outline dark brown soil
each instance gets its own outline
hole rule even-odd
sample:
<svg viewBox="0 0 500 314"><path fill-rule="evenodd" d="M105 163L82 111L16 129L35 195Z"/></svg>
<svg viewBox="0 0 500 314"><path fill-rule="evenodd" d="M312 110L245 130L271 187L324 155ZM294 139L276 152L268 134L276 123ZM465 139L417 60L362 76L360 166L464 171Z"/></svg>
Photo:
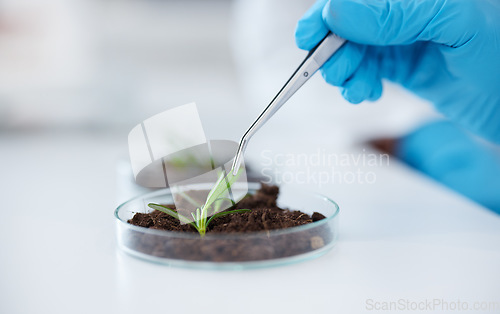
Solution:
<svg viewBox="0 0 500 314"><path fill-rule="evenodd" d="M207 236L203 238L193 237L187 238L182 236L169 238L161 235L143 233L130 230L125 244L134 250L147 254L165 258L198 261L206 261L227 262L263 260L286 257L300 254L322 248L333 240L331 232L327 224L315 229L269 236L268 230L283 229L311 223L326 218L320 213L314 212L311 216L303 212L279 208L276 203L279 191L279 187L263 185L254 195L248 195L231 209L251 209L251 212L237 213L228 215L214 219L208 227ZM197 233L196 229L188 224L180 224L178 220L162 212L156 210L150 213L136 213L129 223L146 228L180 232L179 235L190 233ZM228 237L208 237L212 234L233 234L240 233L247 235L236 239ZM175 209L174 205L168 205L169 208Z"/></svg>
<svg viewBox="0 0 500 314"><path fill-rule="evenodd" d="M306 213L279 208L276 204L279 188L276 186L270 186L263 184L260 190L254 195L249 195L233 207L227 210L240 209L251 209L250 212L232 214L214 219L208 227L207 234L217 233L253 232L287 228L310 223L325 218L322 214L316 212L311 216ZM185 232L198 232L195 228L188 224L181 224L178 220L163 212L156 210L150 213L136 213L129 223L139 226L154 229ZM175 210L175 205L168 203L167 207Z"/></svg>

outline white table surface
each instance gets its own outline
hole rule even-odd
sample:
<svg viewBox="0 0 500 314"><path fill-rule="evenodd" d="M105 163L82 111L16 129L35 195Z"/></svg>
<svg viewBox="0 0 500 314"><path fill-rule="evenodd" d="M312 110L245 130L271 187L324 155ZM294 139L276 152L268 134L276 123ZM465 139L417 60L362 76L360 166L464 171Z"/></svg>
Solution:
<svg viewBox="0 0 500 314"><path fill-rule="evenodd" d="M318 259L294 265L259 270L220 272L171 268L145 262L119 252L116 246L114 212L118 198L124 198L124 182L116 176L116 164L127 156L127 129L115 134L63 130L52 133L0 133L0 314L33 313L305 313L369 313L367 299L377 302L405 300L416 302L440 300L447 302L496 302L496 309L484 313L500 313L500 217L396 162L363 170L376 172L376 184L348 184L330 183L319 187L312 183L303 187L327 195L340 203L340 240L332 251ZM244 73L251 78L243 83L248 90L245 97L240 96L225 37L234 27L228 23L230 13L227 2L168 3L163 9L151 6L152 2L125 1L99 2L99 11L109 23L102 35L110 56L98 64L110 71L117 67L120 78L96 73L105 82L124 82L132 89L122 97L135 105L135 112L120 101L86 104L90 117L99 112L103 121L122 120L132 123L173 106L196 100L203 115L225 112L225 121L203 120L207 134L213 138L228 135L236 139L286 79L303 54L295 49L292 36L288 36L290 51L276 50L274 57L266 53L262 64L243 60L254 72ZM344 105L333 88L325 87L318 76L316 83L308 83L249 145L248 160L258 165L263 150L271 149L271 154L296 153L313 153L325 147L327 152L357 154L366 148L348 135L356 133L363 136L389 126L407 127L416 114L407 106L399 106L402 98L395 99L396 105L382 111L384 103L366 104L356 107ZM82 118L75 107L29 91L21 91L21 96L41 100L32 104L28 113L38 119L37 114L58 117L59 109L70 111L79 122ZM246 36L240 36L250 46L261 47ZM143 34L152 34L150 43L141 41ZM284 29L288 22L278 19L270 15ZM135 75L123 79L122 68ZM288 19L292 30L296 18ZM180 27L168 32L172 25ZM118 2L125 7L116 9ZM354 170L340 167L339 171ZM233 118L240 111L240 119ZM298 167L289 171L305 170Z"/></svg>
<svg viewBox="0 0 500 314"><path fill-rule="evenodd" d="M368 302L408 300L414 302L438 299L447 302L495 302L500 303L500 217L454 193L394 161L390 165L376 168L377 182L371 185L353 184L329 184L319 188L312 185L305 187L329 195L341 205L340 240L334 249L318 259L289 266L245 271L207 271L171 268L142 261L119 252L116 246L113 212L116 204L115 163L126 154L125 134L110 135L70 133L62 134L16 135L0 134L0 186L2 202L0 224L0 313L203 313L357 313L370 312ZM258 159L257 148L273 140L256 137L248 159ZM273 148L273 153L292 152L290 143L283 142ZM316 143L309 141L301 147L301 151L314 151ZM363 146L343 147L343 152L358 153Z"/></svg>

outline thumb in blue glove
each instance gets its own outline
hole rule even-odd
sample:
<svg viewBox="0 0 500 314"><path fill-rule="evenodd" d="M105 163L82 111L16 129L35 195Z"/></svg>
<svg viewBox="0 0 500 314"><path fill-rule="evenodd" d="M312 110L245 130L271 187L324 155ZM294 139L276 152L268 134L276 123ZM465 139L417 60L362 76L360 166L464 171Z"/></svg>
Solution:
<svg viewBox="0 0 500 314"><path fill-rule="evenodd" d="M500 144L500 2L493 0L349 0L319 0L298 23L296 31L296 43L301 48L310 51L330 30L349 41L322 67L322 75L328 83L341 87L343 96L352 103L378 99L382 92L382 78L398 83L418 95L432 102L438 110L453 120L482 136Z"/></svg>

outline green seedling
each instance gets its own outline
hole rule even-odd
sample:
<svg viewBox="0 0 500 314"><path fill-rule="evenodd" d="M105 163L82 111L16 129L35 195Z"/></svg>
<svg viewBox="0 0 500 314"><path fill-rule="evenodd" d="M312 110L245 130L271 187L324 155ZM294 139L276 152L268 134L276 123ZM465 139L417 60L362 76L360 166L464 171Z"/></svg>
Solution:
<svg viewBox="0 0 500 314"><path fill-rule="evenodd" d="M241 213L250 211L250 209L239 209L221 212L221 206L224 201L231 200L223 197L224 193L229 190L231 186L235 183L240 174L241 168L235 176L230 172L225 176L221 173L213 188L210 191L204 204L200 205L193 199L184 193L180 193L187 201L196 206L196 210L192 213L191 213L193 220L190 219L163 205L153 203L149 203L148 206L153 209L161 211L177 219L183 223L190 224L198 231L201 237L204 237L208 226L213 219L227 215L237 213ZM211 209L210 216L209 218L209 212Z"/></svg>

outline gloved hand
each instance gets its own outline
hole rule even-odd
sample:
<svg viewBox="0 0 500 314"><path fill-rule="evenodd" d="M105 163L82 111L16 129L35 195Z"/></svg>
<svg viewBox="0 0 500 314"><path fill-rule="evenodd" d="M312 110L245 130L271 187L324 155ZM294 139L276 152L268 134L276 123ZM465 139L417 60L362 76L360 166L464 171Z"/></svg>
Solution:
<svg viewBox="0 0 500 314"><path fill-rule="evenodd" d="M432 102L440 112L478 134L500 144L500 1L494 0L319 0L297 24L296 41L300 48L310 51L330 30L349 41L322 68L322 75L328 83L341 87L343 96L352 103L378 99L382 92L381 78L398 83L418 95Z"/></svg>
<svg viewBox="0 0 500 314"><path fill-rule="evenodd" d="M398 139L395 145L394 154L403 161L445 185L490 209L500 214L500 195L499 191L500 181L500 154L491 147L472 138L469 134L450 122L444 121L438 121L429 123Z"/></svg>

